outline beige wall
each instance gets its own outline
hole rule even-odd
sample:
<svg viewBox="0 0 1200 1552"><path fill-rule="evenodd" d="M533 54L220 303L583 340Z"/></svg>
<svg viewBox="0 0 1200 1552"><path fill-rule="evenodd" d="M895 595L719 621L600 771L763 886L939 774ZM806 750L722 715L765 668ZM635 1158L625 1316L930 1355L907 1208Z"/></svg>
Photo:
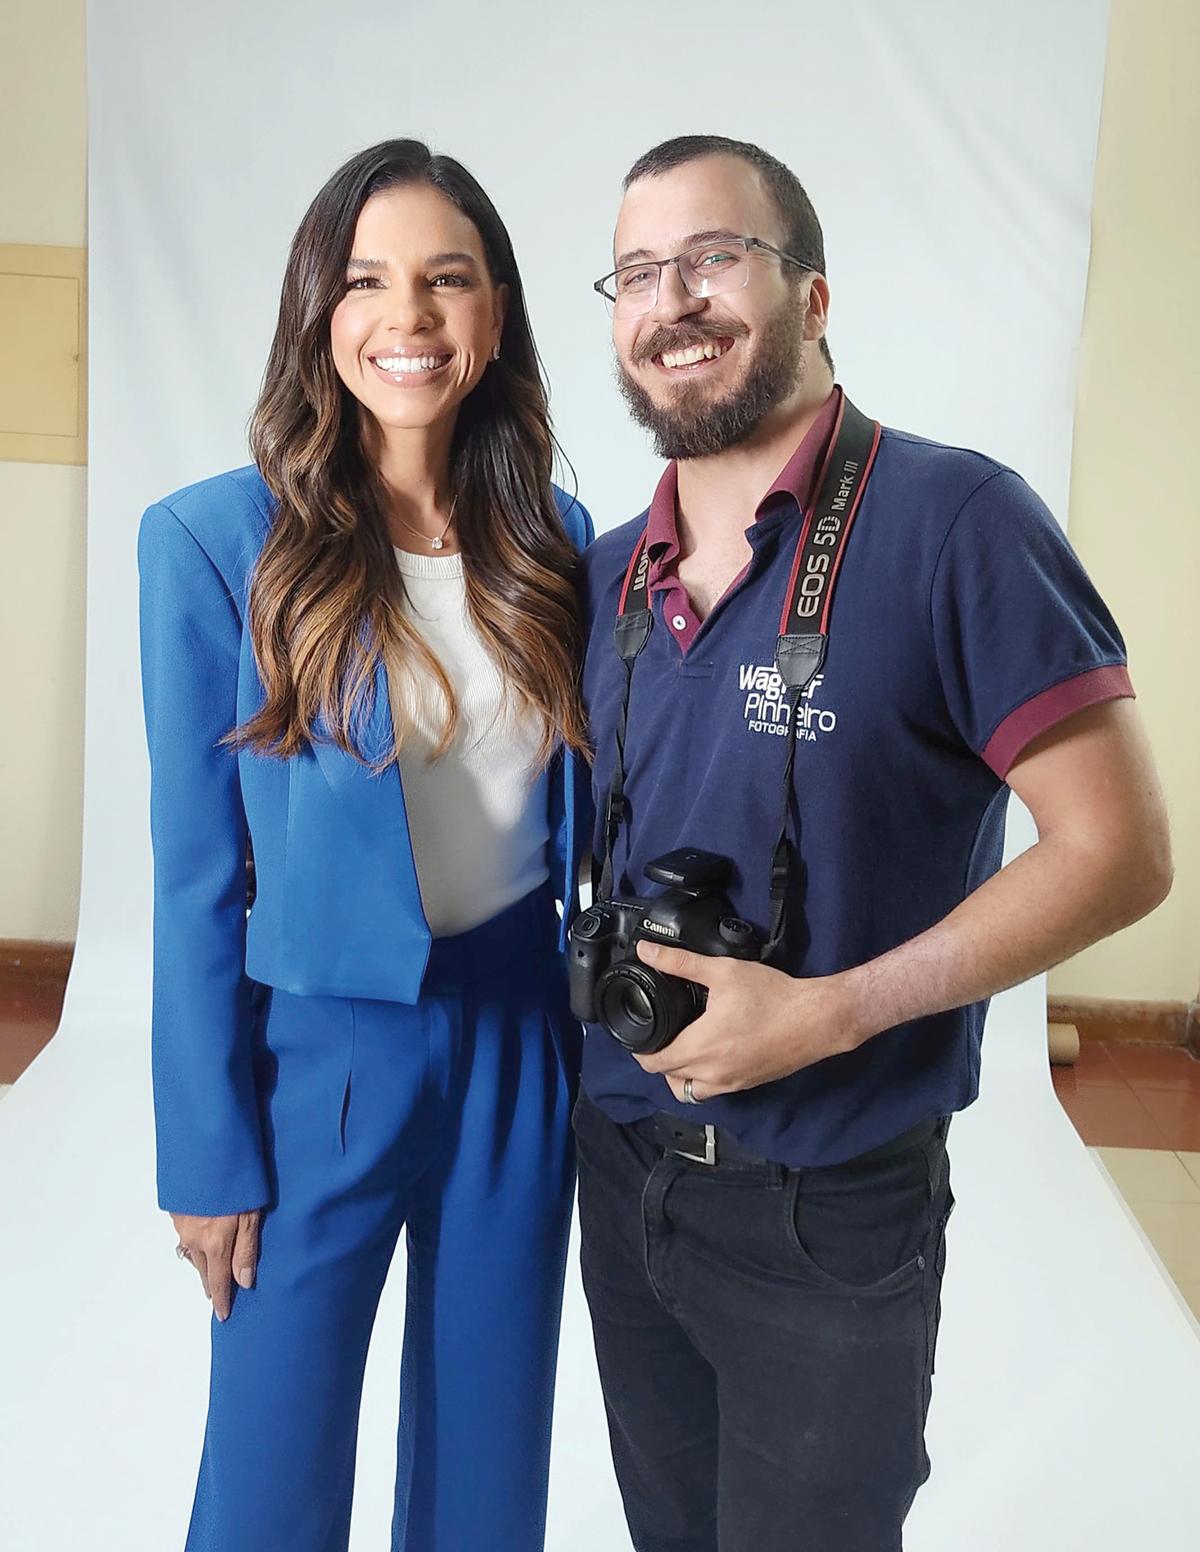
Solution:
<svg viewBox="0 0 1200 1552"><path fill-rule="evenodd" d="M1200 52L1200 9L1193 0L1113 0L1093 213L1093 247L1081 355L1070 517L1071 537L1126 634L1132 675L1165 787L1174 836L1177 879L1170 899L1150 917L1053 972L1050 987L1056 994L1192 1001L1200 991L1200 569L1200 296L1200 199L1197 195L1200 110L1193 65Z"/></svg>
<svg viewBox="0 0 1200 1552"><path fill-rule="evenodd" d="M1094 250L1083 337L1070 522L1072 537L1126 632L1141 705L1165 782L1174 825L1178 879L1172 898L1152 918L1062 967L1050 980L1057 993L1190 1001L1200 986L1200 721L1197 715L1195 615L1200 598L1200 440L1193 430L1198 408L1200 223L1194 173L1200 150L1200 105L1191 65L1200 52L1200 10L1192 0L1114 0L1094 208ZM81 792L85 493L82 469L0 463L0 506L5 562L0 588L0 710L0 937L71 937L76 913ZM84 0L7 0L0 12L0 242L85 244ZM36 661L37 676L12 671Z"/></svg>
<svg viewBox="0 0 1200 1552"><path fill-rule="evenodd" d="M86 471L84 467L0 462L0 513L5 561L0 589L0 723L3 729L0 779L0 938L74 939L79 887L82 785Z"/></svg>
<svg viewBox="0 0 1200 1552"><path fill-rule="evenodd" d="M86 81L84 0L5 0L0 9L0 242L80 246L86 241Z"/></svg>
<svg viewBox="0 0 1200 1552"><path fill-rule="evenodd" d="M78 899L82 773L86 472L83 467L0 462L0 730L0 938L73 939ZM0 9L0 242L84 247L86 240L86 95L83 0L5 0Z"/></svg>

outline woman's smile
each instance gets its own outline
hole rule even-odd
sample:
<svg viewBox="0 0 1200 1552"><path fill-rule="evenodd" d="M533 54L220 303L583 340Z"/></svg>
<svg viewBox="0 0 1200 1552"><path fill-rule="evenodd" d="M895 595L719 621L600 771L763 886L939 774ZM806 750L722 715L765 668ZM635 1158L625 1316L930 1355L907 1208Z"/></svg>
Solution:
<svg viewBox="0 0 1200 1552"><path fill-rule="evenodd" d="M367 357L374 375L390 385L404 389L425 387L440 379L453 360L454 352L427 350L419 354L390 348L385 351L373 353Z"/></svg>

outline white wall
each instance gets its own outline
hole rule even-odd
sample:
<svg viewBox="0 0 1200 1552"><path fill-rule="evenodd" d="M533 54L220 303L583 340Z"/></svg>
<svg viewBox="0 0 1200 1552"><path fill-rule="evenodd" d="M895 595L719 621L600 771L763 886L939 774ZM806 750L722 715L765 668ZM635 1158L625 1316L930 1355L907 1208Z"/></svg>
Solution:
<svg viewBox="0 0 1200 1552"><path fill-rule="evenodd" d="M167 489L245 460L244 432L272 332L284 253L313 191L346 154L382 136L411 132L460 155L490 191L511 227L552 385L558 429L600 528L622 521L648 500L656 464L611 387L607 316L589 283L608 266L620 175L654 141L697 125L760 141L797 168L823 217L834 298L831 338L841 374L862 407L893 424L985 449L1020 467L1059 513L1065 513L1078 330L1086 275L1088 211L1104 46L1103 5L1077 0L1042 11L1030 0L1000 19L990 6L935 0L914 11L862 0L831 13L754 5L733 28L727 6L695 10L687 28L630 0L585 15L542 0L505 8L468 0L454 8L454 68L430 68L448 46L443 12L345 12L331 28L321 4L209 5L202 14L125 2L92 9L92 434L90 591L112 610L90 628L92 758L131 777L121 788L89 786L85 819L95 891L84 890L82 948L97 960L96 986L122 998L141 970L148 908L140 712L129 665L135 661L134 581L128 558L139 511ZM164 380L163 343L188 366Z"/></svg>

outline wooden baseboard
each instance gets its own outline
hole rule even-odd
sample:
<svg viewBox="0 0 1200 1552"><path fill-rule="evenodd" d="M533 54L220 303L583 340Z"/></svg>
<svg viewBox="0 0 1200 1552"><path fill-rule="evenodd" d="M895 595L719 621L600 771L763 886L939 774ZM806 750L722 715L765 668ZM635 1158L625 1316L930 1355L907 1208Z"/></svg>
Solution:
<svg viewBox="0 0 1200 1552"><path fill-rule="evenodd" d="M59 1025L67 980L74 951L74 944L41 941L0 939L0 1083L13 1083L53 1037Z"/></svg>
<svg viewBox="0 0 1200 1552"><path fill-rule="evenodd" d="M1098 998L1052 998L1048 999L1048 1021L1075 1025L1082 1041L1099 1040L1146 1043L1197 1048L1197 1040L1200 1036L1200 1003L1133 1001Z"/></svg>
<svg viewBox="0 0 1200 1552"><path fill-rule="evenodd" d="M0 975L9 980L20 978L66 982L72 961L75 947L74 943L40 940L16 940L0 939Z"/></svg>

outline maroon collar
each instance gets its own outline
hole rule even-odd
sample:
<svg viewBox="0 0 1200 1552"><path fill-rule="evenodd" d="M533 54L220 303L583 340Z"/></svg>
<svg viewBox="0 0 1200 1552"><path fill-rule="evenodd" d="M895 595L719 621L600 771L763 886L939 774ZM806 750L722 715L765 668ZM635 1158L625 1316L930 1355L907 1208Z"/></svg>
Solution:
<svg viewBox="0 0 1200 1552"><path fill-rule="evenodd" d="M801 511L805 511L813 498L818 471L839 411L843 390L836 384L810 428L775 480L760 500L754 514L755 522L775 506L775 497L791 497ZM647 522L647 551L651 560L649 583L654 585L672 573L680 551L677 518L677 462L671 461L663 472L650 505Z"/></svg>

